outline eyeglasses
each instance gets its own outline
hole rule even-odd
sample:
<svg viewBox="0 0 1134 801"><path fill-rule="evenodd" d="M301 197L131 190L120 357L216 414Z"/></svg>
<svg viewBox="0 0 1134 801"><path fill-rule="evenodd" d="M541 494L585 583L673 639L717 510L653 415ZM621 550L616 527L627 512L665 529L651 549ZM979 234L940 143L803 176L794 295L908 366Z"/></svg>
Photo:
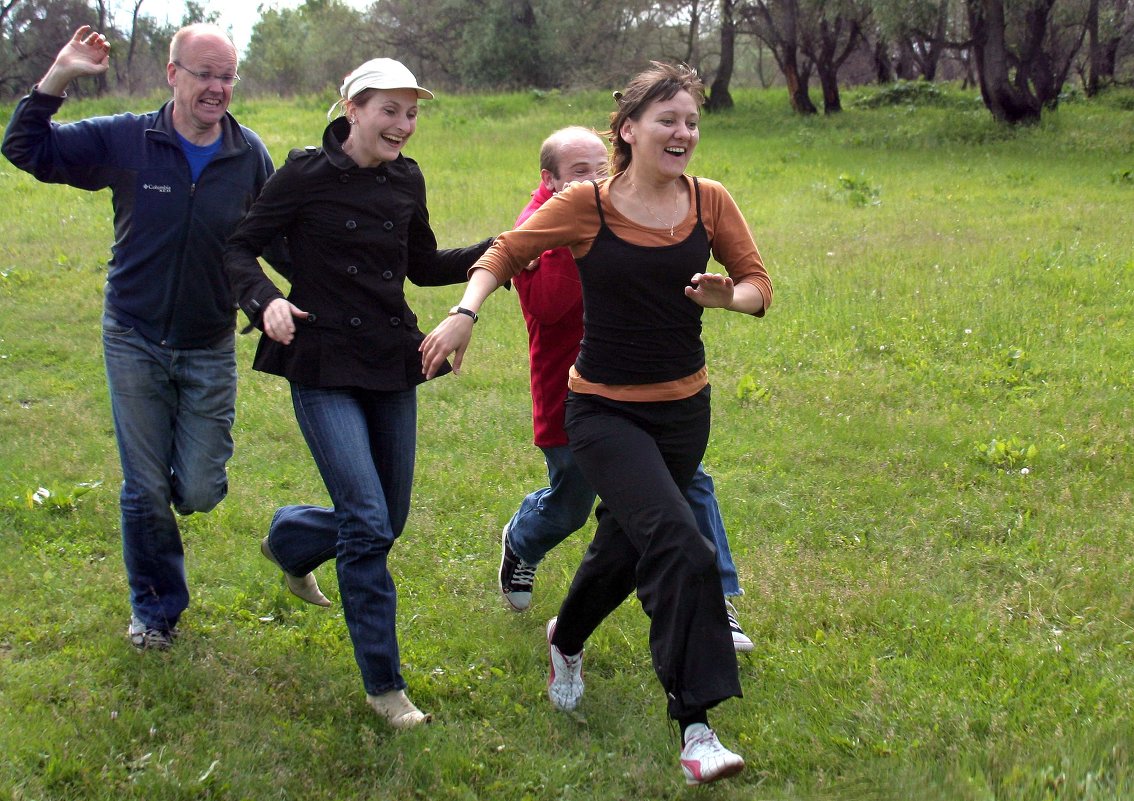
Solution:
<svg viewBox="0 0 1134 801"><path fill-rule="evenodd" d="M183 70L193 76L200 82L204 84L208 84L214 80L218 80L224 85L229 86L233 86L240 80L240 76L236 74L226 75L215 75L207 71L199 72L189 69L176 60L172 62L174 66Z"/></svg>

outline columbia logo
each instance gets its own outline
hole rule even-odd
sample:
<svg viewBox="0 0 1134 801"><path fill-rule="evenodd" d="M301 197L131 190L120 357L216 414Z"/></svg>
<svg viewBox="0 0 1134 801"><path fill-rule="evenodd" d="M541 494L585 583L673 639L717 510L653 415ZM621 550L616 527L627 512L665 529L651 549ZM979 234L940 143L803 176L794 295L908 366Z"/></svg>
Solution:
<svg viewBox="0 0 1134 801"><path fill-rule="evenodd" d="M143 184L143 190L155 191L163 193L171 193L172 190L170 185L165 185Z"/></svg>

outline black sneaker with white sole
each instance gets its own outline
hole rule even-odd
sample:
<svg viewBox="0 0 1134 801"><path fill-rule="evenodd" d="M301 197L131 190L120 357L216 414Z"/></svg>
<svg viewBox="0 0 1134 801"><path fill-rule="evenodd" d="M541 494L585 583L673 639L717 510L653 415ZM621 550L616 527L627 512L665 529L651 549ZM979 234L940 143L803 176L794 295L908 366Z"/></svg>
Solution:
<svg viewBox="0 0 1134 801"><path fill-rule="evenodd" d="M733 645L736 652L746 653L754 650L754 643L745 633L738 622L736 609L727 599L725 603Z"/></svg>
<svg viewBox="0 0 1134 801"><path fill-rule="evenodd" d="M502 554L499 572L499 584L503 596L511 608L516 611L524 611L530 606L535 574L537 566L527 563L512 550L508 540L509 528L505 526L502 533Z"/></svg>

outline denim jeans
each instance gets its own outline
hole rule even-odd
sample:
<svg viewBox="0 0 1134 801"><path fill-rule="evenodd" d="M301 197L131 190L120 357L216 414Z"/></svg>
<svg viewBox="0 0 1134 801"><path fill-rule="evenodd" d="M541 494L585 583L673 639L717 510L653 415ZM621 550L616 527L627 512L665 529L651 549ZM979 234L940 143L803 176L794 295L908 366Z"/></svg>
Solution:
<svg viewBox="0 0 1134 801"><path fill-rule="evenodd" d="M234 451L231 431L235 416L236 372L234 338L230 337L212 348L175 349L150 342L106 313L103 317L103 345L111 408L123 476L120 498L123 552L134 615L147 626L165 630L175 627L189 600L182 541L172 508L182 515L212 510L228 493L226 463Z"/></svg>
<svg viewBox="0 0 1134 801"><path fill-rule="evenodd" d="M549 486L533 491L524 498L508 525L509 544L515 553L528 564L537 564L556 546L585 525L597 495L581 473L568 446L548 448L542 448L548 472ZM700 530L717 547L717 563L724 595L730 597L743 594L731 553L724 524L716 499L712 479L699 464L694 478L686 490L685 495Z"/></svg>
<svg viewBox="0 0 1134 801"><path fill-rule="evenodd" d="M346 624L367 694L375 695L407 687L401 673L396 628L396 588L387 567L388 554L396 538L402 533L408 516L413 479L416 442L416 389L384 392L345 388L316 388L292 384L292 399L296 417L331 499L332 507L297 505L278 509L269 528L269 548L281 567L290 574L302 576L334 556Z"/></svg>

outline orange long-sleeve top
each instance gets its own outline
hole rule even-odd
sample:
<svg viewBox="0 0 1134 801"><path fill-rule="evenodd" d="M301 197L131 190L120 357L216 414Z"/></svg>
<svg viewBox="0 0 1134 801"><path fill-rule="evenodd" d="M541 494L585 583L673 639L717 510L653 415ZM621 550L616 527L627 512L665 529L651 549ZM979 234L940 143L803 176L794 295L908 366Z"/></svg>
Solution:
<svg viewBox="0 0 1134 801"><path fill-rule="evenodd" d="M588 253L600 229L601 222L591 182L573 185L549 199L519 227L498 236L492 246L472 268L486 268L501 283L517 274L532 260L548 249L567 246L577 261ZM763 307L755 316L762 316L772 301L772 284L749 228L733 198L718 181L697 177L701 201L701 218L709 239L713 258L722 265L736 284L753 284L761 292ZM697 220L697 203L693 195L693 181L688 175L681 178L690 194L689 213L672 231L640 225L622 215L611 203L609 190L612 183L620 178L621 174L599 181L600 200L607 225L615 235L627 242L644 247L664 247L683 240L691 234ZM707 369L677 380L651 384L613 385L589 382L572 368L569 385L572 390L627 401L651 401L680 399L696 393L708 382Z"/></svg>

